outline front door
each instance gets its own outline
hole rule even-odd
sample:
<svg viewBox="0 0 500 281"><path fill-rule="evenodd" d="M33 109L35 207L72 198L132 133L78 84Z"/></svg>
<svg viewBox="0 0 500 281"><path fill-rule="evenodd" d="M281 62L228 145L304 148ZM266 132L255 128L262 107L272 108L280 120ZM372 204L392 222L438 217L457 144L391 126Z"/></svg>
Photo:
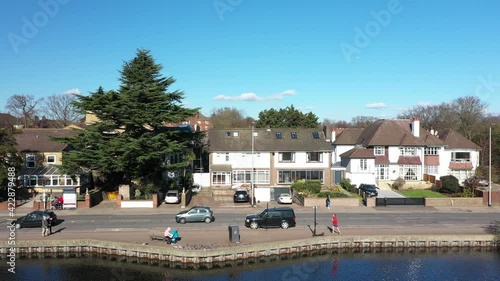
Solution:
<svg viewBox="0 0 500 281"><path fill-rule="evenodd" d="M335 170L334 173L334 184L341 184L343 179L343 171L339 170Z"/></svg>

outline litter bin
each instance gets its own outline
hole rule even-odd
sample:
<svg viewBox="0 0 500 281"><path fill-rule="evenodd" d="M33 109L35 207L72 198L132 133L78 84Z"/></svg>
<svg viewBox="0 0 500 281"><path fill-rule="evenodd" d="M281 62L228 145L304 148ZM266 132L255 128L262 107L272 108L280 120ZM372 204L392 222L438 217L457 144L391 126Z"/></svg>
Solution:
<svg viewBox="0 0 500 281"><path fill-rule="evenodd" d="M240 240L240 236L239 229L238 225L230 225L228 226L229 234L229 238L230 242L239 242Z"/></svg>

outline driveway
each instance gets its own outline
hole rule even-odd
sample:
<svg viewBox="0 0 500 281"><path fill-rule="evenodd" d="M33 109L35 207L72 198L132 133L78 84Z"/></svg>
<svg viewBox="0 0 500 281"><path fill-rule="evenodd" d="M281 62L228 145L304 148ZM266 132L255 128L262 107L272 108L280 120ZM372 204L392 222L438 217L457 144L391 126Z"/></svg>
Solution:
<svg viewBox="0 0 500 281"><path fill-rule="evenodd" d="M377 198L404 198L406 197L394 191L390 190L385 190L379 189Z"/></svg>

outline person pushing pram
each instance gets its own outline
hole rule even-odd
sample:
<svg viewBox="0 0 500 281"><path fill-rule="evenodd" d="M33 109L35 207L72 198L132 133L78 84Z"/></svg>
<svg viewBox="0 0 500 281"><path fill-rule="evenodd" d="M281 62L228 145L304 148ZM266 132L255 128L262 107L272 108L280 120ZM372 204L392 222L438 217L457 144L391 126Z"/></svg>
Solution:
<svg viewBox="0 0 500 281"><path fill-rule="evenodd" d="M169 227L167 227L164 234L166 243L168 244L175 243L180 240L180 237L177 230L173 229L172 229Z"/></svg>

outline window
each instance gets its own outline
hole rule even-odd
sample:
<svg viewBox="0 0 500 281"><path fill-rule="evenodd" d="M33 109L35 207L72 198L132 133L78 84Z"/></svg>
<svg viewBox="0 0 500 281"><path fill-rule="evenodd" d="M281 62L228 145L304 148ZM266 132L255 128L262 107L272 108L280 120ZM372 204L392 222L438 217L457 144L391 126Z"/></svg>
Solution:
<svg viewBox="0 0 500 281"><path fill-rule="evenodd" d="M230 137L231 136L231 132L227 131L226 134L227 137Z"/></svg>
<svg viewBox="0 0 500 281"><path fill-rule="evenodd" d="M230 185L231 183L231 172L213 172L212 175L212 185Z"/></svg>
<svg viewBox="0 0 500 281"><path fill-rule="evenodd" d="M414 147L401 147L399 148L400 152L400 155L403 156L413 156L417 155L417 149Z"/></svg>
<svg viewBox="0 0 500 281"><path fill-rule="evenodd" d="M439 155L439 148L437 147L426 147L424 150L424 155Z"/></svg>
<svg viewBox="0 0 500 281"><path fill-rule="evenodd" d="M419 165L401 165L400 168L400 176L403 177L404 180L411 181L415 181L420 180L420 176L421 172L420 167Z"/></svg>
<svg viewBox="0 0 500 281"><path fill-rule="evenodd" d="M252 180L251 175L251 170L237 170L233 171L233 184L238 183L251 183ZM269 170L256 170L254 174L254 178L253 180L255 184L269 184Z"/></svg>
<svg viewBox="0 0 500 281"><path fill-rule="evenodd" d="M313 134L313 138L315 139L319 139L319 134L320 133L316 132L311 133Z"/></svg>
<svg viewBox="0 0 500 281"><path fill-rule="evenodd" d="M470 160L470 152L452 152L452 161L463 162L469 162Z"/></svg>
<svg viewBox="0 0 500 281"><path fill-rule="evenodd" d="M225 161L229 161L229 153L225 153Z"/></svg>
<svg viewBox="0 0 500 281"><path fill-rule="evenodd" d="M389 178L389 169L388 165L376 165L376 178L380 180L388 180Z"/></svg>
<svg viewBox="0 0 500 281"><path fill-rule="evenodd" d="M282 171L278 171L278 183L281 184L290 184L296 181L301 180L319 180L322 184L323 182L323 171L321 170L310 170L306 171L296 170L280 170Z"/></svg>
<svg viewBox="0 0 500 281"><path fill-rule="evenodd" d="M322 162L322 159L323 153L319 152L308 152L307 155L307 162Z"/></svg>
<svg viewBox="0 0 500 281"><path fill-rule="evenodd" d="M281 162L295 162L294 155L295 157L295 153L293 152L280 152L278 156L279 157L278 161Z"/></svg>
<svg viewBox="0 0 500 281"><path fill-rule="evenodd" d="M239 136L239 132L233 132L233 135L234 137L238 137Z"/></svg>
<svg viewBox="0 0 500 281"><path fill-rule="evenodd" d="M26 167L30 168L34 168L35 166L35 159L36 159L35 155L26 155Z"/></svg>
<svg viewBox="0 0 500 281"><path fill-rule="evenodd" d="M47 158L47 163L50 164L54 164L56 163L56 159L55 155L48 155Z"/></svg>
<svg viewBox="0 0 500 281"><path fill-rule="evenodd" d="M360 159L360 171L366 171L368 170L367 159Z"/></svg>
<svg viewBox="0 0 500 281"><path fill-rule="evenodd" d="M424 173L426 174L437 175L439 172L439 166L424 166Z"/></svg>
<svg viewBox="0 0 500 281"><path fill-rule="evenodd" d="M280 132L276 132L275 136L276 134L276 139L282 139L282 133Z"/></svg>
<svg viewBox="0 0 500 281"><path fill-rule="evenodd" d="M385 155L385 148L382 146L375 146L374 149L374 155Z"/></svg>
<svg viewBox="0 0 500 281"><path fill-rule="evenodd" d="M297 139L297 133L295 132L291 132L291 138L293 139Z"/></svg>

